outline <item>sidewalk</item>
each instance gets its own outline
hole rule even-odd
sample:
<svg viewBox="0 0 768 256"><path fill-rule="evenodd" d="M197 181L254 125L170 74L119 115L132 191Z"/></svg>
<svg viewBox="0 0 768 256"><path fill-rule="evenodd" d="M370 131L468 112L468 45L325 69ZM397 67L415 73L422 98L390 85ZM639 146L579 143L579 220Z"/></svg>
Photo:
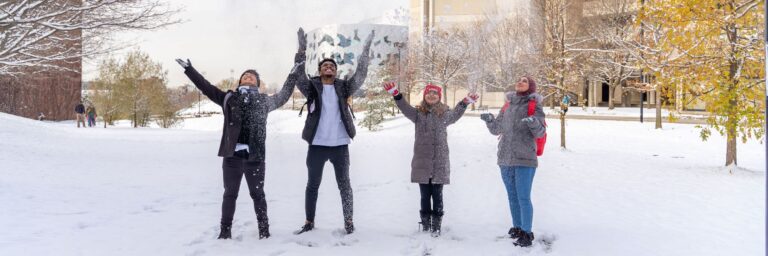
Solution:
<svg viewBox="0 0 768 256"><path fill-rule="evenodd" d="M584 120L596 120L619 121L625 121L640 122L640 112L639 108L617 108L610 110L604 107L597 107L587 108L586 111L580 107L571 107L565 119ZM676 116L675 122L669 122L669 112L666 110L662 110L662 122L667 123L694 124L706 124L706 118L705 113L689 112L684 112ZM643 118L645 122L655 123L655 109L649 109L645 108ZM548 118L553 119L559 119L559 108L551 109L545 106L544 110ZM476 111L468 110L464 115L473 116L479 116L483 113L491 113L495 115L499 112L499 109L490 109L487 111Z"/></svg>

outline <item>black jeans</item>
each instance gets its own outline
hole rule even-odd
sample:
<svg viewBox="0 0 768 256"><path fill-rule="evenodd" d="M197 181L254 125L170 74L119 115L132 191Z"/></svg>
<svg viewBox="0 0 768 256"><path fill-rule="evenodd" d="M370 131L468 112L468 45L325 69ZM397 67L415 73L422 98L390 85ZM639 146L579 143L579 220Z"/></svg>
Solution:
<svg viewBox="0 0 768 256"><path fill-rule="evenodd" d="M237 198L242 178L244 175L250 192L250 196L254 203L254 208L257 218L259 226L263 226L264 224L268 224L267 207L264 190L265 170L265 163L261 161L251 161L247 160L247 155L237 154L240 156L230 157L224 157L222 165L223 169L224 193L223 198L221 224L226 225L231 225L233 220Z"/></svg>
<svg viewBox="0 0 768 256"><path fill-rule="evenodd" d="M319 187L321 183L324 165L327 160L333 164L337 183L340 192L344 217L345 221L351 221L353 214L353 195L349 175L349 151L347 145L332 147L310 145L308 151L306 162L308 170L308 180L305 195L305 205L306 221L314 222Z"/></svg>
<svg viewBox="0 0 768 256"><path fill-rule="evenodd" d="M442 194L443 184L432 184L430 180L430 184L419 184L420 191L421 195L421 212L426 213L431 211L438 215L442 215L443 211L443 198Z"/></svg>

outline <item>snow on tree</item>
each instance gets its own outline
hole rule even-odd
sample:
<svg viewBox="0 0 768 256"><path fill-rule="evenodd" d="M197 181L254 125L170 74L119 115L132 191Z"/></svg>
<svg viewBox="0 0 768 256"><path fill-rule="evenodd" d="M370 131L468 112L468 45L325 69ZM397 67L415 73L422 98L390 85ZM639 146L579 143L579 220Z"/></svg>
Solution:
<svg viewBox="0 0 768 256"><path fill-rule="evenodd" d="M15 76L52 69L79 72L66 64L77 61L81 58L110 52L123 47L114 44L112 35L117 32L132 30L149 30L163 27L180 22L173 16L180 11L170 8L163 1L157 0L13 0L9 1L0 1L0 60L0 75Z"/></svg>
<svg viewBox="0 0 768 256"><path fill-rule="evenodd" d="M397 69L395 61L390 61L375 71L369 71L370 75L365 81L364 90L364 97L356 103L359 106L363 106L365 112L365 116L358 124L367 128L368 130L375 131L381 128L381 124L385 119L385 115L390 115L394 116L393 110L395 106L392 96L387 91L383 90L381 84L386 81L394 80L397 76Z"/></svg>
<svg viewBox="0 0 768 256"><path fill-rule="evenodd" d="M591 6L585 8L590 18L585 20L585 25L590 28L585 31L590 38L589 47L581 50L588 53L587 62L592 78L599 79L609 87L608 108L613 110L615 106L615 93L617 88L623 88L622 103L626 104L628 100L626 98L629 87L628 80L639 76L639 72L629 51L638 51L631 47L626 47L625 42L637 36L639 29L636 22L636 1L626 0L601 0L593 2Z"/></svg>
<svg viewBox="0 0 768 256"><path fill-rule="evenodd" d="M707 120L708 126L702 128L700 137L704 140L708 139L713 130L727 137L725 166L737 165L737 138L745 142L749 139L762 139L765 133L764 112L765 66L764 44L762 37L765 32L763 25L765 21L763 1L751 0L706 0L702 1L677 0L671 1L645 3L644 12L648 20L654 20L667 28L665 31L669 36L668 44L672 46L672 53L680 56L677 65L662 66L657 72L666 74L660 77L663 82L694 93L706 106L706 110L711 113Z"/></svg>
<svg viewBox="0 0 768 256"><path fill-rule="evenodd" d="M447 94L448 86L453 84L468 73L467 65L470 52L469 47L468 33L465 28L457 27L451 27L447 28L432 28L425 33L421 41L417 42L410 42L412 49L410 58L418 62L416 66L418 70L418 78L413 82L425 84L429 82L435 83L441 86L443 90L443 102L448 102Z"/></svg>

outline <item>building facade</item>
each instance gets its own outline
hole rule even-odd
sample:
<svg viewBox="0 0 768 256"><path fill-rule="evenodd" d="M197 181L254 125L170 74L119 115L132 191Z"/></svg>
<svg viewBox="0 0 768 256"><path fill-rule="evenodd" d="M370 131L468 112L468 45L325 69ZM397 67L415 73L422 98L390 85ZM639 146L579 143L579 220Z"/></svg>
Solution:
<svg viewBox="0 0 768 256"><path fill-rule="evenodd" d="M311 76L317 75L319 61L326 58L334 59L338 65L337 71L340 78L344 78L352 74L357 66L357 61L367 38L371 32L376 31L371 46L371 57L369 67L369 72L374 72L388 61L397 61L407 52L408 26L377 24L335 24L324 26L308 32L307 59L307 73Z"/></svg>
<svg viewBox="0 0 768 256"><path fill-rule="evenodd" d="M448 0L410 0L409 42L421 41L426 32L432 29L440 29L472 22L485 17L489 14L511 15L522 12L544 17L542 10L536 7L535 0L484 0L470 1ZM607 106L609 99L613 97L613 101L616 106L639 106L641 102L647 105L655 105L657 93L651 91L643 93L635 88L644 81L638 71L627 82L628 86L619 86L613 95L609 94L609 85L600 77L591 77L587 76L570 79L570 87L576 89L575 102L589 106ZM589 21L605 15L635 15L637 11L636 3L628 1L630 7L619 13L614 10L599 7L602 1L590 0L571 0L566 11L566 28L579 34L586 34ZM684 100L690 97L681 91L676 91L672 100L677 110L701 110L704 106L696 101ZM488 107L498 107L504 102L496 99L502 97L492 92L488 92ZM542 25L541 30L547 29ZM591 72L582 72L586 74Z"/></svg>

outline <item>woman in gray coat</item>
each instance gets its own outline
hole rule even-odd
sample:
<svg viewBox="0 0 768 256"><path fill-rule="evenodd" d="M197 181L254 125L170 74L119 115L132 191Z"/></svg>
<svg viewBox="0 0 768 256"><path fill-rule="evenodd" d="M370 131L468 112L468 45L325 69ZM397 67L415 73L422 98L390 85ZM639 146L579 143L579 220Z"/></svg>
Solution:
<svg viewBox="0 0 768 256"><path fill-rule="evenodd" d="M441 222L443 214L442 185L450 183L450 169L449 152L447 140L447 127L460 119L464 113L468 104L474 103L477 98L477 94L471 93L456 105L452 111L446 104L440 102L442 90L439 86L428 84L423 91L424 98L418 107L414 108L401 97L394 82L384 83L384 88L393 95L397 106L408 119L415 123L415 132L414 155L412 161L411 179L413 183L419 183L421 195L421 207L420 214L423 231L431 231L433 236L440 236Z"/></svg>
<svg viewBox="0 0 768 256"><path fill-rule="evenodd" d="M534 238L532 231L533 208L530 196L533 178L538 164L536 139L544 136L546 129L544 121L545 116L540 105L542 98L536 91L536 85L534 79L524 75L515 86L515 91L507 93L507 103L496 118L491 114L484 114L480 117L485 121L490 132L494 135L501 135L498 147L498 164L501 170L502 179L508 194L509 205L513 221L513 226L509 231L510 236L516 239L515 245L525 247L530 246ZM529 115L529 110L533 106L532 115Z"/></svg>

